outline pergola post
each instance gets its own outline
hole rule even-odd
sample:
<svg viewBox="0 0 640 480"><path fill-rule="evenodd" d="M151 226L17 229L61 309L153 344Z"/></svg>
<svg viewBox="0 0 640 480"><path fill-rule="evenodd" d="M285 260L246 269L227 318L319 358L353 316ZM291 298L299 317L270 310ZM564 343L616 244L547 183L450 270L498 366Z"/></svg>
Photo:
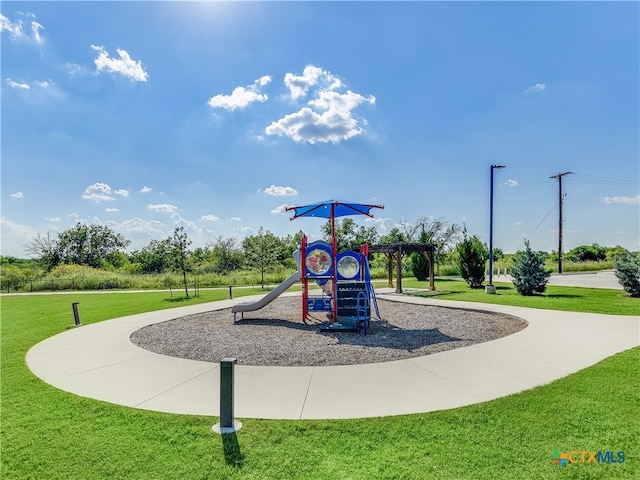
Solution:
<svg viewBox="0 0 640 480"><path fill-rule="evenodd" d="M397 258L396 269L396 293L400 294L403 292L402 287L402 244L398 244L398 249L396 253Z"/></svg>
<svg viewBox="0 0 640 480"><path fill-rule="evenodd" d="M435 262L434 255L435 257L435 251L434 247L430 244L429 249L424 253L428 256L429 264L429 289L433 291L435 290L434 274Z"/></svg>

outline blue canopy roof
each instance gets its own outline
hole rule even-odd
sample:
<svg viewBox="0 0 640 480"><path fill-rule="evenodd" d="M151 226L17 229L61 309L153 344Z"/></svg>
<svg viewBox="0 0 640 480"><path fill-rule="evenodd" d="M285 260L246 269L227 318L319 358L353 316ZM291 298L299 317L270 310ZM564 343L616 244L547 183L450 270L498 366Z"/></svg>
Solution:
<svg viewBox="0 0 640 480"><path fill-rule="evenodd" d="M369 217L374 217L369 211L373 208L378 208L383 209L384 205L379 205L363 204L352 202L332 200L325 201L309 205L292 207L287 207L286 211L294 210L294 216L289 220L293 220L300 217L313 217L326 218L337 217L353 215L365 215Z"/></svg>

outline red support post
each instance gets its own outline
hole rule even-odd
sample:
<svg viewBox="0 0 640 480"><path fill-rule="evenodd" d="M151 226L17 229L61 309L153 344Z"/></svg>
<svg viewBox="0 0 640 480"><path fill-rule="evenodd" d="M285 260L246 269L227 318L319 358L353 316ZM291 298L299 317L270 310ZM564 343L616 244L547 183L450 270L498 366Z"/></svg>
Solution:
<svg viewBox="0 0 640 480"><path fill-rule="evenodd" d="M331 212L330 217L331 221L332 243L332 307L333 321L336 322L338 318L337 313L337 271L336 259L337 251L337 245L335 229L335 201L331 205Z"/></svg>
<svg viewBox="0 0 640 480"><path fill-rule="evenodd" d="M307 239L306 235L303 235L301 240L300 253L300 265L302 288L302 306L303 322L307 320L308 314L308 281L306 273L306 257Z"/></svg>

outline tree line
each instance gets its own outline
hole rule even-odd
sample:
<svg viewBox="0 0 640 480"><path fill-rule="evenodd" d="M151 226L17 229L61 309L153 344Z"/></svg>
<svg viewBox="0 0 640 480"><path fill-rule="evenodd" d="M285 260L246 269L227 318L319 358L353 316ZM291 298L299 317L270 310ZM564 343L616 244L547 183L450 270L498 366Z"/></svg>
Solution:
<svg viewBox="0 0 640 480"><path fill-rule="evenodd" d="M25 251L34 260L26 261L10 257L0 257L0 263L6 277L8 267L33 268L34 261L45 274L63 265L80 265L103 270L136 274L161 274L170 272L180 274L186 287L188 273L212 273L224 275L234 271L246 269L260 272L262 286L264 286L265 273L280 268L292 270L296 268L292 253L300 246L303 231L280 237L261 227L256 233L241 240L235 237L218 236L205 246L190 249L191 241L184 227L176 227L171 235L161 240L152 240L142 248L128 251L131 241L107 226L79 223L73 227L55 234L38 235L25 245ZM435 265L449 264L474 287L482 285L488 257L488 247L475 235L469 235L464 225L450 223L443 218L421 217L414 222L403 222L382 236L374 226L357 225L349 216L335 222L338 250L358 250L362 244L420 243L435 245ZM576 247L565 254L565 259L578 262L612 260L617 255L629 253L620 246L609 248L593 244ZM429 263L422 254L413 254L402 264L406 271L421 281L429 277ZM324 240L329 241L331 237L331 224L327 221L321 229ZM386 269L386 259L372 255L370 261ZM554 257L557 253L536 252L542 261ZM505 256L501 249L494 248L493 257L498 262Z"/></svg>

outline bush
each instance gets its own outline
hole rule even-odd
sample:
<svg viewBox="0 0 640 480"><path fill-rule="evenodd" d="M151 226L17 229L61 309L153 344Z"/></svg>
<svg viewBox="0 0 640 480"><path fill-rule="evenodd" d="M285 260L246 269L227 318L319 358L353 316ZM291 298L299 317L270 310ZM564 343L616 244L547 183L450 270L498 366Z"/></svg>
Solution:
<svg viewBox="0 0 640 480"><path fill-rule="evenodd" d="M607 249L595 243L591 245L584 245L576 247L566 253L565 258L572 261L581 262L591 261L592 262L605 260L606 258Z"/></svg>
<svg viewBox="0 0 640 480"><path fill-rule="evenodd" d="M617 256L614 265L615 274L623 288L631 297L640 297L640 253L636 252L637 253L630 253Z"/></svg>
<svg viewBox="0 0 640 480"><path fill-rule="evenodd" d="M425 255L421 253L413 252L410 257L412 273L415 278L419 281L425 281L429 279L429 261Z"/></svg>
<svg viewBox="0 0 640 480"><path fill-rule="evenodd" d="M457 245L455 249L456 257L456 263L462 277L468 284L472 288L482 288L485 277L485 266L490 254L485 244L475 235L467 239L466 227L463 232L464 240Z"/></svg>
<svg viewBox="0 0 640 480"><path fill-rule="evenodd" d="M514 255L514 264L511 270L511 274L513 278L513 283L518 293L525 296L529 296L535 293L544 293L548 281L551 274L551 270L546 270L544 264L546 256L544 252L535 252L531 249L529 241L525 240L526 250L518 252Z"/></svg>

